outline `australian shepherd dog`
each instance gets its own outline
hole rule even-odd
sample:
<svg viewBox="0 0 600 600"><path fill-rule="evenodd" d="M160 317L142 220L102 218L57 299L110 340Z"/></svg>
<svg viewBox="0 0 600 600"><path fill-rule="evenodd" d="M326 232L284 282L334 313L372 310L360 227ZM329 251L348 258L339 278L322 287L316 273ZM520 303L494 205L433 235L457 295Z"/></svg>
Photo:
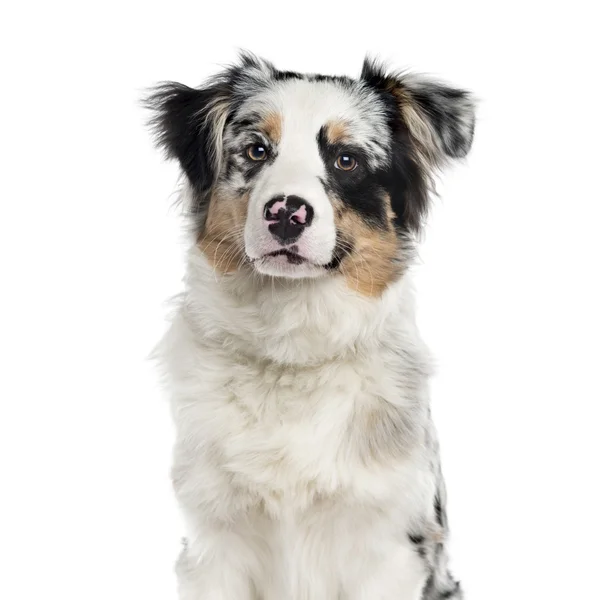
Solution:
<svg viewBox="0 0 600 600"><path fill-rule="evenodd" d="M146 99L158 145L182 167L181 197L191 233L184 287L169 329L157 350L164 372L176 430L172 480L187 532L176 569L181 600L437 600L462 598L461 588L448 571L446 497L428 394L431 360L417 330L410 272L417 236L426 215L436 172L451 160L466 156L474 133L474 101L469 93L411 73L393 73L367 58L359 78L290 72L247 53L238 62L195 89L175 82L159 85Z"/></svg>

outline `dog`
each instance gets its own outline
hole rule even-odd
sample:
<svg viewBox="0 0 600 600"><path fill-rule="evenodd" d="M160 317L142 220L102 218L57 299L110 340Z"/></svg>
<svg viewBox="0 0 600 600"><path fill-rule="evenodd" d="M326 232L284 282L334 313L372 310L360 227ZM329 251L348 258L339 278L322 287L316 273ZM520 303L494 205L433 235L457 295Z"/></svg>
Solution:
<svg viewBox="0 0 600 600"><path fill-rule="evenodd" d="M376 60L366 58L359 78L285 72L253 54L242 53L237 62L196 89L175 82L158 85L146 99L157 144L182 170L181 196L191 236L184 287L168 330L157 349L169 394L176 431L172 478L187 534L176 568L181 600L458 600L464 595L448 569L446 495L428 395L431 360L415 326L414 296L409 273L418 236L428 210L435 175L447 162L466 156L474 139L475 103L472 94L412 73L390 72Z"/></svg>

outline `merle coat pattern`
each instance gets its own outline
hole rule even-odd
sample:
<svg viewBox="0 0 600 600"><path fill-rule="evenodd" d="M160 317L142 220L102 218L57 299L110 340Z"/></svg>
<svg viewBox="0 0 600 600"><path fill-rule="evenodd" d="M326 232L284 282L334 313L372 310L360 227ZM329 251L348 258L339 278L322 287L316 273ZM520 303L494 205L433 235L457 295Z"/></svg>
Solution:
<svg viewBox="0 0 600 600"><path fill-rule="evenodd" d="M474 131L474 104L469 93L410 74L389 73L368 59L358 79L278 71L272 64L245 53L239 62L197 89L174 83L161 84L148 99L158 144L180 164L183 173L182 200L191 229L184 293L177 299L174 321L156 353L163 366L177 432L172 479L188 534L177 568L181 600L393 600L462 599L462 592L447 568L446 494L428 396L430 359L416 328L410 268L416 237L428 210L433 174L450 160L467 155Z"/></svg>

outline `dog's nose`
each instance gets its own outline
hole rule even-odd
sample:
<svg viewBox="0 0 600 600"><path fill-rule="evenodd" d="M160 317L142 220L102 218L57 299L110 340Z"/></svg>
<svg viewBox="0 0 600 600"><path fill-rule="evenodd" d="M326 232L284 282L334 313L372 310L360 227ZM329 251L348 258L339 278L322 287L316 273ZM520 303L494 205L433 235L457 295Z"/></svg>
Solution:
<svg viewBox="0 0 600 600"><path fill-rule="evenodd" d="M309 227L313 219L314 211L310 204L298 196L291 195L289 196L277 196L266 203L263 213L264 219L268 224L268 228L273 237L283 245L288 245L294 243L300 236L305 228Z"/></svg>

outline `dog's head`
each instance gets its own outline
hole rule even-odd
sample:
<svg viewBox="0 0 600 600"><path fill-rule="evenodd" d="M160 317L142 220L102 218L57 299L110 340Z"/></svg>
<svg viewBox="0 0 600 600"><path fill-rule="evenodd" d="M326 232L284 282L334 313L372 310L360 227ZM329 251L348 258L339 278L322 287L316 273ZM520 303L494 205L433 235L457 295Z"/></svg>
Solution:
<svg viewBox="0 0 600 600"><path fill-rule="evenodd" d="M198 244L216 270L226 274L247 268L268 276L295 278L344 276L349 286L366 295L378 295L401 274L406 243L419 228L427 211L432 174L449 159L466 156L471 144L474 127L474 105L469 93L412 75L390 75L372 61L366 60L359 79L301 74L279 70L267 62L244 53L239 64L224 71L198 90L174 83L161 84L148 99L159 144L180 163L189 183Z"/></svg>

